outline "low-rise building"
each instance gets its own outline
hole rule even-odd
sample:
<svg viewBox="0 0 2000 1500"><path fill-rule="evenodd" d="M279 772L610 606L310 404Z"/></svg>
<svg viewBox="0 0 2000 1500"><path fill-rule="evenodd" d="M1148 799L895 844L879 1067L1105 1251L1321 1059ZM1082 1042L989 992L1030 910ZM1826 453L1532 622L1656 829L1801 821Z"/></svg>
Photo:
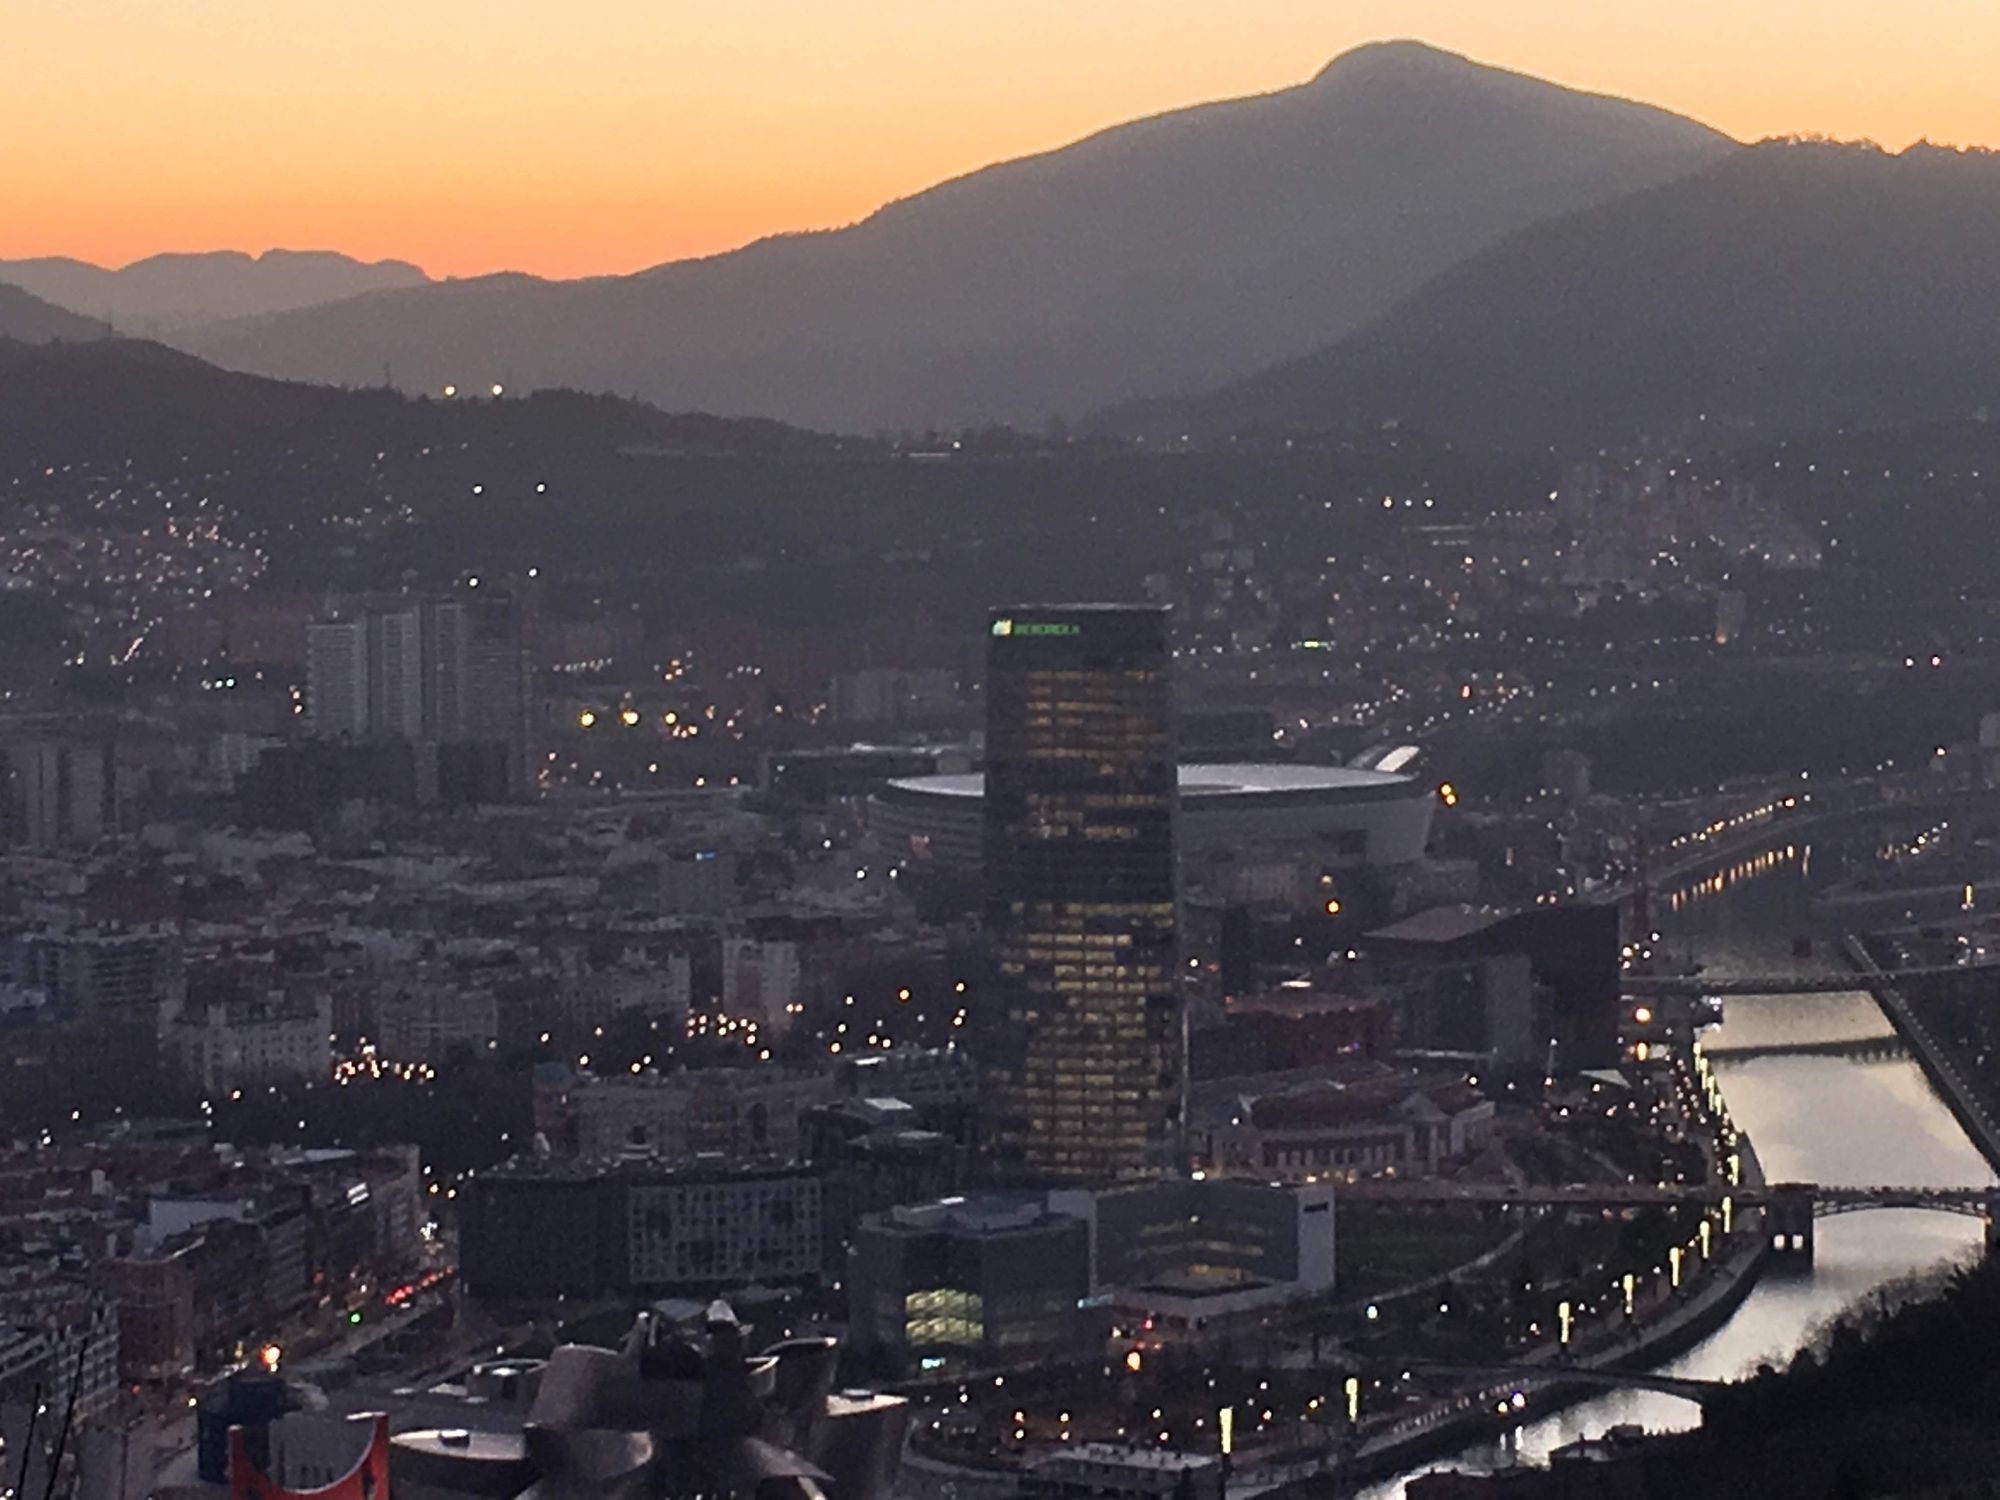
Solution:
<svg viewBox="0 0 2000 1500"><path fill-rule="evenodd" d="M807 1169L783 1168L762 1171L699 1171L634 1177L627 1181L626 1216L629 1284L641 1290L816 1281L822 1268L821 1179Z"/></svg>
<svg viewBox="0 0 2000 1500"><path fill-rule="evenodd" d="M895 1098L906 1102L929 1116L946 1114L975 1104L978 1092L978 1074L968 1053L954 1048L907 1048L842 1058L834 1073L843 1090L860 1098Z"/></svg>
<svg viewBox="0 0 2000 1500"><path fill-rule="evenodd" d="M1021 1476L1020 1493L1026 1500L1223 1500L1226 1477L1221 1459L1212 1455L1105 1443L1085 1443L1042 1457L1029 1464Z"/></svg>
<svg viewBox="0 0 2000 1500"><path fill-rule="evenodd" d="M1207 1130L1203 1154L1213 1170L1226 1174L1289 1182L1351 1182L1378 1177L1420 1178L1435 1175L1445 1164L1478 1154L1492 1139L1496 1111L1493 1102L1463 1078L1393 1074L1348 1084L1311 1082L1239 1100L1231 1117Z"/></svg>
<svg viewBox="0 0 2000 1500"><path fill-rule="evenodd" d="M731 850L701 849L664 855L660 869L660 908L663 914L675 917L719 917L731 912L738 900L738 859Z"/></svg>
<svg viewBox="0 0 2000 1500"><path fill-rule="evenodd" d="M601 963L586 962L579 954L565 955L563 971L554 991L554 1007L543 1018L579 1034L633 1011L664 1023L681 1024L689 1013L692 993L691 960L685 952L651 954L628 949Z"/></svg>
<svg viewBox="0 0 2000 1500"><path fill-rule="evenodd" d="M1193 1030L1190 1037L1190 1070L1196 1078L1216 1078L1284 1069L1324 1066L1355 1058L1374 1058L1388 1050L1394 1016L1386 999L1378 994L1347 993L1309 978L1297 978L1264 993L1229 999L1218 1024Z"/></svg>
<svg viewBox="0 0 2000 1500"><path fill-rule="evenodd" d="M119 1318L113 1302L80 1282L65 1280L34 1285L0 1294L0 1407L32 1399L68 1404L73 1389L75 1420L86 1421L107 1413L117 1402L120 1387Z"/></svg>
<svg viewBox="0 0 2000 1500"><path fill-rule="evenodd" d="M828 1246L828 1264L840 1264L861 1218L903 1204L931 1202L960 1191L968 1174L968 1149L952 1136L917 1124L921 1112L905 1101L893 1098L868 1097L839 1100L809 1111L805 1118L808 1157L825 1179L823 1217Z"/></svg>
<svg viewBox="0 0 2000 1500"><path fill-rule="evenodd" d="M1113 1309L1114 1331L1151 1330L1155 1341L1214 1334L1248 1319L1263 1319L1287 1302L1332 1291L1335 1277L1334 1189L1327 1183L1297 1185L1204 1177L1141 1182L1102 1189L1060 1189L1049 1192L1048 1207L1084 1221L1090 1231L1092 1296Z"/></svg>
<svg viewBox="0 0 2000 1500"><path fill-rule="evenodd" d="M494 1298L532 1300L641 1291L706 1293L737 1286L814 1282L822 1270L821 1178L804 1167L662 1169L640 1162L594 1167L525 1162L475 1176L461 1189L459 1238L462 1274L469 1291Z"/></svg>
<svg viewBox="0 0 2000 1500"><path fill-rule="evenodd" d="M826 1074L789 1072L774 1068L720 1068L575 1080L568 1090L568 1106L573 1115L578 1156L593 1160L640 1154L664 1165L686 1165L708 1157L732 1163L787 1163L804 1158L803 1114L834 1098L834 1085Z"/></svg>
<svg viewBox="0 0 2000 1500"><path fill-rule="evenodd" d="M1090 1230L1081 1218L1051 1210L1037 1194L949 1198L863 1217L853 1234L846 1274L851 1339L858 1355L884 1369L991 1368L1088 1358L1102 1351L1107 1319L1090 1297Z"/></svg>
<svg viewBox="0 0 2000 1500"><path fill-rule="evenodd" d="M0 1312L103 1304L117 1326L113 1357L129 1383L173 1383L197 1369L242 1357L243 1348L297 1314L315 1295L336 1298L409 1268L422 1252L419 1166L411 1148L363 1154L345 1150L242 1152L217 1147L198 1124L189 1133L125 1126L94 1141L0 1151L0 1223L35 1224L34 1238L11 1237L0 1249Z"/></svg>
<svg viewBox="0 0 2000 1500"><path fill-rule="evenodd" d="M497 1043L500 1027L498 998L489 986L425 982L400 988L376 1001L376 1044L382 1056L399 1062L437 1062L457 1048L484 1053Z"/></svg>
<svg viewBox="0 0 2000 1500"><path fill-rule="evenodd" d="M331 1078L333 1059L331 998L325 995L308 998L269 992L262 994L236 994L212 1000L164 1027L165 1046L184 1076L211 1094L287 1078Z"/></svg>
<svg viewBox="0 0 2000 1500"><path fill-rule="evenodd" d="M178 1380L195 1370L197 1342L194 1272L183 1257L177 1254L133 1255L107 1262L98 1275L119 1311L122 1376L135 1383L166 1383Z"/></svg>
<svg viewBox="0 0 2000 1500"><path fill-rule="evenodd" d="M128 1020L151 1026L178 1011L186 996L185 954L179 933L166 924L74 924L52 923L21 929L0 950L6 978L47 993L52 1014L59 1020Z"/></svg>
<svg viewBox="0 0 2000 1500"><path fill-rule="evenodd" d="M755 1020L767 1036L780 1035L787 1027L800 994L801 974L798 944L790 941L732 937L722 940L722 1009L730 1018Z"/></svg>

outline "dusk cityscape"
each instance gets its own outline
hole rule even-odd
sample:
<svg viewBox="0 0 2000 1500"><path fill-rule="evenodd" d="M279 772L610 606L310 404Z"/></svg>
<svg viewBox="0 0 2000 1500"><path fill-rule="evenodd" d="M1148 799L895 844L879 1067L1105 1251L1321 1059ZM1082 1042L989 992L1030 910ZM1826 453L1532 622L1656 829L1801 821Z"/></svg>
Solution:
<svg viewBox="0 0 2000 1500"><path fill-rule="evenodd" d="M1947 1500L2000 1489L2000 95L2000 12L1954 0L1605 6L1584 0L1087 4L830 0L693 11L626 0L577 7L83 2L9 18L18 84L1 99L0 542L0 1500Z"/></svg>

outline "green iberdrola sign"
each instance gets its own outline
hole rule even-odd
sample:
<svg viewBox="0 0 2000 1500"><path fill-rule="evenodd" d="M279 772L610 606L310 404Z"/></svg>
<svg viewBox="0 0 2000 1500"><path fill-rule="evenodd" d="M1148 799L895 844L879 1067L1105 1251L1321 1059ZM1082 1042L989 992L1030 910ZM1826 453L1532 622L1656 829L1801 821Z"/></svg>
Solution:
<svg viewBox="0 0 2000 1500"><path fill-rule="evenodd" d="M1076 624L1067 622L1021 621L1005 618L994 621L991 634L996 637L1066 637L1079 635L1082 629Z"/></svg>

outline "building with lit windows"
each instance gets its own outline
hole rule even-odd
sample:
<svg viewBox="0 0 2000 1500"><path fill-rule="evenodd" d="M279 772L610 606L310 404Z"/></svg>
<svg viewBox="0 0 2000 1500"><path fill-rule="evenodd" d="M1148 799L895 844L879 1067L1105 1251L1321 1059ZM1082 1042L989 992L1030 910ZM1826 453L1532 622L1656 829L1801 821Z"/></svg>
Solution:
<svg viewBox="0 0 2000 1500"><path fill-rule="evenodd" d="M993 1194L975 1198L953 1197L867 1216L856 1227L849 1250L846 1276L851 1340L858 1355L882 1369L985 1369L1088 1357L1101 1353L1108 1320L1090 1297L1090 1228L1076 1216L1050 1211L1038 1195Z"/></svg>
<svg viewBox="0 0 2000 1500"><path fill-rule="evenodd" d="M1068 605L997 611L989 625L987 763L983 803L983 914L991 977L975 1019L986 1149L999 1175L1020 1180L1093 1181L1149 1174L1175 1160L1183 1106L1186 1044L1183 1010L1177 994L1176 763L1167 612L1154 606Z"/></svg>
<svg viewBox="0 0 2000 1500"><path fill-rule="evenodd" d="M1325 1183L1286 1185L1249 1180L1164 1178L1096 1188L1069 1187L949 1197L862 1216L850 1239L846 1274L851 1338L857 1351L882 1371L972 1371L1104 1357L1107 1337L1125 1353L1256 1330L1291 1302L1331 1292L1335 1278L1333 1188Z"/></svg>

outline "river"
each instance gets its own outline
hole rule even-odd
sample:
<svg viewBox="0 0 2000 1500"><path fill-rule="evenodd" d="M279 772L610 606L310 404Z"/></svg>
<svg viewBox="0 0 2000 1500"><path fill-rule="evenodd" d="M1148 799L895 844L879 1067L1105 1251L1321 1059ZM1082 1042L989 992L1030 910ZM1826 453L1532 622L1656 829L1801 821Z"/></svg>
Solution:
<svg viewBox="0 0 2000 1500"><path fill-rule="evenodd" d="M1865 991L1825 996L1741 996L1728 999L1725 1021L1706 1037L1731 1114L1755 1144L1768 1179L1837 1184L1980 1185L1995 1177L1912 1060L1769 1055L1730 1061L1728 1048L1894 1036L1884 1014ZM1892 1282L1978 1253L1982 1232L1977 1220L1924 1211L1880 1210L1828 1218L1816 1226L1816 1259L1807 1274L1766 1275L1723 1328L1661 1369L1668 1373L1704 1379L1733 1379L1766 1362L1781 1364L1833 1318ZM1692 956L1718 975L1829 970L1841 962L1807 915L1811 887L1838 877L1833 856L1782 846L1660 900L1657 916L1671 954ZM1606 1394L1523 1426L1508 1439L1429 1467L1476 1469L1545 1460L1552 1448L1626 1422L1659 1432L1699 1425L1698 1405L1666 1394L1632 1391ZM1368 1500L1392 1500L1402 1494L1408 1475L1361 1491ZM1794 956L1794 935L1814 935L1814 955Z"/></svg>

